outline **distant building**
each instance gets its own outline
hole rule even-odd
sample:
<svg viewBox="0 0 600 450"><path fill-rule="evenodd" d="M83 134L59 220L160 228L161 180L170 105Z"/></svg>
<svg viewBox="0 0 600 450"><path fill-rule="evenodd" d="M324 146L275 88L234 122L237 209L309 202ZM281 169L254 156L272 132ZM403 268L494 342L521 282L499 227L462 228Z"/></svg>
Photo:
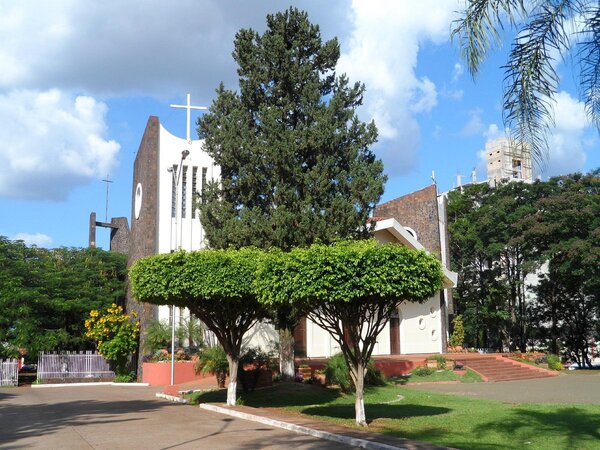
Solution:
<svg viewBox="0 0 600 450"><path fill-rule="evenodd" d="M486 143L486 154L488 182L493 187L503 182L512 181L522 181L528 183L533 183L533 173L530 149L526 146L520 146L506 138L499 138Z"/></svg>

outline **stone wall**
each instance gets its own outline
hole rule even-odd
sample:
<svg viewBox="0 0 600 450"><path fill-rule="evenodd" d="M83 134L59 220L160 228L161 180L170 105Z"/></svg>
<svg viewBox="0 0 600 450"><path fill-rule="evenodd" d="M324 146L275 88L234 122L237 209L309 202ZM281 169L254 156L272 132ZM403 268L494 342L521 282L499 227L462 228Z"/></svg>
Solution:
<svg viewBox="0 0 600 450"><path fill-rule="evenodd" d="M157 236L158 188L157 184L158 170L159 142L160 125L158 117L150 116L148 120L144 134L138 150L134 164L131 205L131 229L129 237L129 249L127 267L131 266L134 262L143 257L152 255L157 253ZM127 288L127 310L138 312L142 331L148 322L156 317L157 306L146 303L142 304L133 299L130 286ZM135 194L138 183L142 183L142 202L138 218L135 217ZM138 358L138 376L142 376L142 369L141 358ZM140 342L140 348L143 348L143 333L141 333Z"/></svg>
<svg viewBox="0 0 600 450"><path fill-rule="evenodd" d="M111 218L110 248L110 251L125 254L129 254L129 230L128 221L126 217Z"/></svg>
<svg viewBox="0 0 600 450"><path fill-rule="evenodd" d="M395 218L403 227L409 227L416 232L418 241L431 253L441 259L441 246L439 232L439 224L437 194L435 185L431 185L423 189L376 206L374 212L374 216L380 218Z"/></svg>

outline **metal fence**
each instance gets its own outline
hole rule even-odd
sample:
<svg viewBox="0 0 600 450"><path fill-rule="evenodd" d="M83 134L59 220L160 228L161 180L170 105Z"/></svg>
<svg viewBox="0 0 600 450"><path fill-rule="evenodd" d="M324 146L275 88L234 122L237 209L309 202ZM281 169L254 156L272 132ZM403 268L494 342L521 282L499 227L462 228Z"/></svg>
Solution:
<svg viewBox="0 0 600 450"><path fill-rule="evenodd" d="M114 378L115 374L110 368L108 363L103 356L92 351L82 352L46 353L40 352L38 361L37 372L37 379L39 383L45 380L56 379L64 380L81 379L89 378L94 379L102 378L103 379Z"/></svg>
<svg viewBox="0 0 600 450"><path fill-rule="evenodd" d="M12 359L4 360L0 359L0 386L18 386L18 360Z"/></svg>

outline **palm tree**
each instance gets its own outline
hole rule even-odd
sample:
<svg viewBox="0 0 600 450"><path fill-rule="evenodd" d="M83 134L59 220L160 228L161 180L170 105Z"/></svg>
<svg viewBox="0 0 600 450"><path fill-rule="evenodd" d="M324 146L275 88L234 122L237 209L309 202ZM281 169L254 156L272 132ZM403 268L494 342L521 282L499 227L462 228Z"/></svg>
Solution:
<svg viewBox="0 0 600 450"><path fill-rule="evenodd" d="M552 108L560 80L555 67L557 58L573 58L573 67L579 74L580 97L585 103L587 113L591 121L600 129L600 2L588 0L468 0L466 8L453 26L452 36L459 41L463 58L472 76L476 76L479 68L491 49L499 47L502 41L500 32L508 27L517 32L513 42L507 64L503 67L505 71L504 102L504 123L511 131L511 137L519 146L528 145L537 163L543 163L547 156L547 133L554 125Z"/></svg>

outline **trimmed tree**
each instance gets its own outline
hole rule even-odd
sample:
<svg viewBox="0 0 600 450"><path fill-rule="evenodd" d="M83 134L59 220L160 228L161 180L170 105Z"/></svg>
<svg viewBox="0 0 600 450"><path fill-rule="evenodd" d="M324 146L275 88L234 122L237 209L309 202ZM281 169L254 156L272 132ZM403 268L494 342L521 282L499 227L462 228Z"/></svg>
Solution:
<svg viewBox="0 0 600 450"><path fill-rule="evenodd" d="M227 405L235 405L238 367L243 336L257 321L265 318L265 310L258 301L253 289L253 283L261 251L254 249L228 250L206 250L188 253L182 252L152 256L138 260L130 269L130 276L133 294L138 301L161 305L174 305L187 308L213 332L226 353L229 366L230 382L228 388Z"/></svg>
<svg viewBox="0 0 600 450"><path fill-rule="evenodd" d="M317 244L305 249L296 248L289 252L271 252L259 269L256 286L261 300L268 306L291 305L305 312L311 320L330 333L340 347L348 366L356 388L355 412L357 425L366 425L363 395L365 371L378 336L401 300L423 302L442 287L443 274L438 260L427 253L392 244L381 245L374 240L351 242L345 241L328 246Z"/></svg>
<svg viewBox="0 0 600 450"><path fill-rule="evenodd" d="M261 35L251 29L242 29L236 34L233 56L238 65L239 93L219 87L210 111L198 121L199 137L205 140L205 149L221 169L221 180L209 185L200 201L201 219L210 247L218 248L254 246L265 249L275 247L285 250L318 242L330 243L338 239L368 237L371 227L367 219L382 194L385 181L382 163L369 148L376 141L377 131L373 122L366 124L357 119L356 108L361 106L365 87L360 83L351 84L344 75L338 76L335 71L340 52L337 40L322 41L318 26L310 23L306 13L290 7L287 11L267 16L267 30ZM282 375L294 378L292 330L297 323L298 317L294 309L283 306L271 315L280 333Z"/></svg>

